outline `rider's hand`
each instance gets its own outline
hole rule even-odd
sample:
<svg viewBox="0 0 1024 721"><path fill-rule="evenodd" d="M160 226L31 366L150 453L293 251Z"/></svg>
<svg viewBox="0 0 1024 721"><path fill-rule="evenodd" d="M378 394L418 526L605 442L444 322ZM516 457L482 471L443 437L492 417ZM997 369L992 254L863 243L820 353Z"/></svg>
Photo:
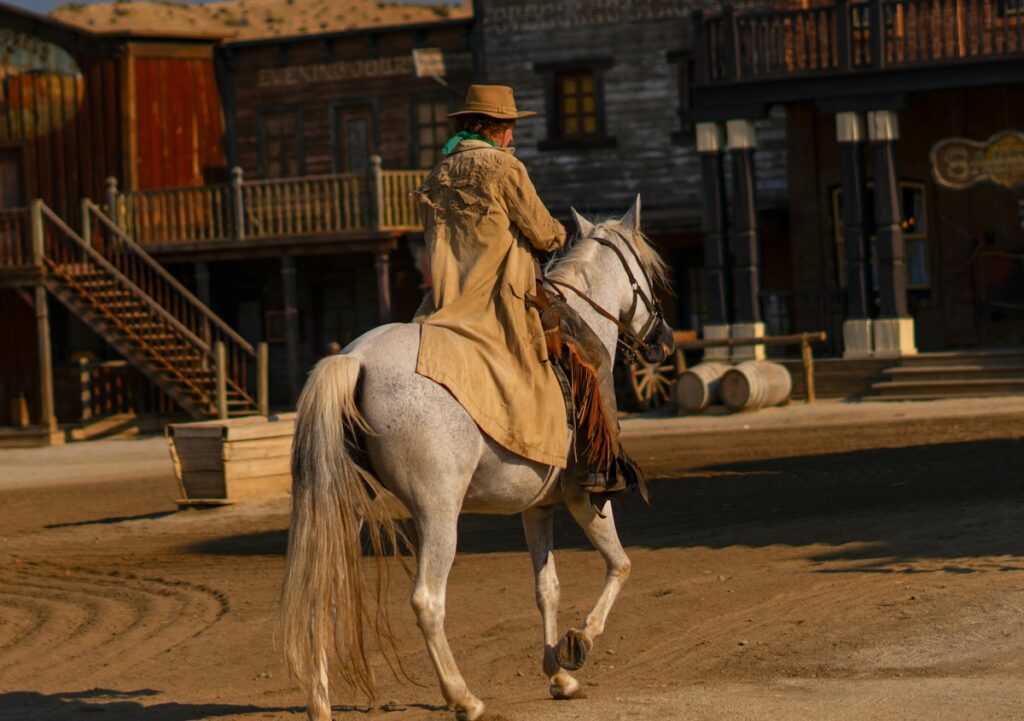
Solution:
<svg viewBox="0 0 1024 721"><path fill-rule="evenodd" d="M559 223L559 233L558 237L559 243L559 247L565 244L567 237L567 230L563 224Z"/></svg>

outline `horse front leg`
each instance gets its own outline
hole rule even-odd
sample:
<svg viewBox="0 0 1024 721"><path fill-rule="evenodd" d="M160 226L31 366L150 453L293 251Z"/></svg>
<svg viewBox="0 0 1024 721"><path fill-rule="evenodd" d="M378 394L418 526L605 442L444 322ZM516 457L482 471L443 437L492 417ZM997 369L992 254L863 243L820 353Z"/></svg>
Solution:
<svg viewBox="0 0 1024 721"><path fill-rule="evenodd" d="M485 705L470 692L458 668L444 632L444 625L447 579L455 557L457 534L457 511L449 517L425 519L419 524L420 543L417 575L411 599L411 603L426 644L426 649L435 669L443 695L449 706L455 710L457 721L476 721L484 715Z"/></svg>
<svg viewBox="0 0 1024 721"><path fill-rule="evenodd" d="M621 545L614 523L611 504L607 502L602 511L604 518L597 513L585 492L575 489L566 500L568 508L590 541L606 562L605 584L596 604L586 618L583 629L570 629L558 644L556 657L563 668L574 670L581 667L592 647L594 639L603 632L608 615L619 593L629 576L631 564Z"/></svg>
<svg viewBox="0 0 1024 721"><path fill-rule="evenodd" d="M560 597L560 587L556 572L553 554L553 508L536 508L525 511L522 516L524 530L534 569L536 602L542 618L544 645L542 668L549 681L549 692L555 699L568 699L577 695L580 689L579 682L560 666L557 656L558 630L557 625L557 614Z"/></svg>

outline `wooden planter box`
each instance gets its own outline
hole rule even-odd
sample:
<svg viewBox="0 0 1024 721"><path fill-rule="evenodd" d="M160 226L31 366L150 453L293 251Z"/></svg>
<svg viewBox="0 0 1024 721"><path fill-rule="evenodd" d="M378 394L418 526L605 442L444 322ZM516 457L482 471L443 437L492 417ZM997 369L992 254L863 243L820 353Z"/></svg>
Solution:
<svg viewBox="0 0 1024 721"><path fill-rule="evenodd" d="M242 500L287 493L291 487L290 457L295 418L295 413L266 416L259 416L168 425L166 431L175 472L182 492L179 506L224 504Z"/></svg>

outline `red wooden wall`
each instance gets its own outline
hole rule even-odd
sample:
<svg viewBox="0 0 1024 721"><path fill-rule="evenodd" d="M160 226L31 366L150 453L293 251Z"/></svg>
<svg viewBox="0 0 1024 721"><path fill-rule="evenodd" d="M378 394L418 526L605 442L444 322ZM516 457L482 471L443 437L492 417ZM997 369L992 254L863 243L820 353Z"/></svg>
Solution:
<svg viewBox="0 0 1024 721"><path fill-rule="evenodd" d="M148 46L135 43L132 48L134 98L129 100L134 106L135 123L134 136L131 140L133 160L131 184L137 189L190 186L226 180L226 162L223 146L224 120L210 46L195 48L166 45Z"/></svg>

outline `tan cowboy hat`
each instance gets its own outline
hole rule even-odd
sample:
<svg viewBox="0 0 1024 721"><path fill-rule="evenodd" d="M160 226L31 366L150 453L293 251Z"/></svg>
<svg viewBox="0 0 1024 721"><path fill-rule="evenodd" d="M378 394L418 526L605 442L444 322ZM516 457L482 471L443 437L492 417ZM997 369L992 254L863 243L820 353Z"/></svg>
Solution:
<svg viewBox="0 0 1024 721"><path fill-rule="evenodd" d="M456 112L452 113L447 117L453 117L472 114L478 114L502 120L514 120L534 116L537 112L517 110L511 87L498 85L471 85L468 90L463 108Z"/></svg>

